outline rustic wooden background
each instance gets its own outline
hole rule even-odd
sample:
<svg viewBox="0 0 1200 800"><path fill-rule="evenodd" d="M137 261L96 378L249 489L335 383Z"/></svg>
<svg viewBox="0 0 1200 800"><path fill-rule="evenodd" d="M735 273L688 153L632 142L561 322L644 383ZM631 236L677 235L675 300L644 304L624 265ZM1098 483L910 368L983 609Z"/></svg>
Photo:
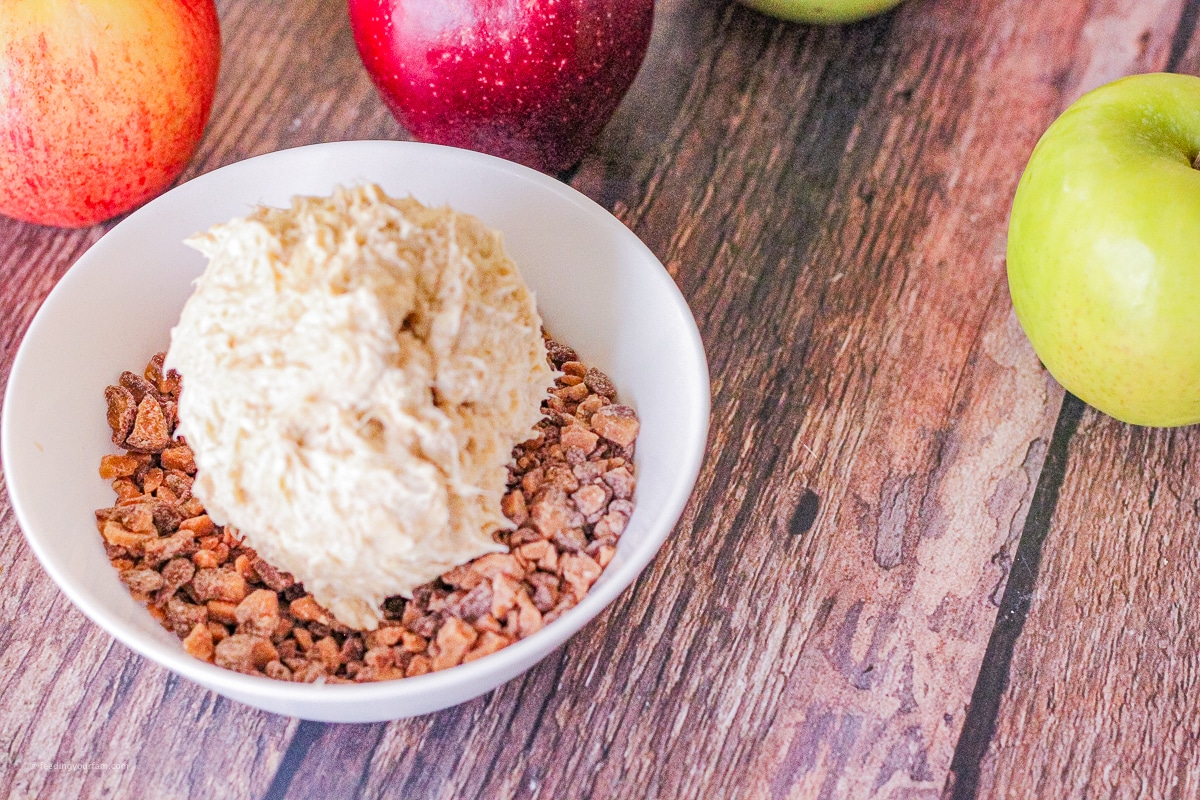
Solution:
<svg viewBox="0 0 1200 800"><path fill-rule="evenodd" d="M710 456L677 531L635 587L561 651L493 694L427 718L360 726L299 722L239 706L179 679L116 644L69 605L34 560L0 492L0 797L479 798L1196 798L1200 785L1200 430L1145 430L1118 424L1065 395L1040 367L1011 314L1003 262L1008 204L1037 136L1081 92L1129 72L1200 70L1199 0L910 0L888 15L850 27L819 29L776 22L723 0L660 0L652 49L633 89L595 147L564 179L615 212L664 261L692 306L709 352L714 400ZM355 54L343 0L220 0L225 53L214 116L186 178L261 152L318 141L405 137L378 100ZM75 259L111 225L69 232L0 220L0 384L38 304ZM101 773L48 770L43 762L127 764Z"/></svg>

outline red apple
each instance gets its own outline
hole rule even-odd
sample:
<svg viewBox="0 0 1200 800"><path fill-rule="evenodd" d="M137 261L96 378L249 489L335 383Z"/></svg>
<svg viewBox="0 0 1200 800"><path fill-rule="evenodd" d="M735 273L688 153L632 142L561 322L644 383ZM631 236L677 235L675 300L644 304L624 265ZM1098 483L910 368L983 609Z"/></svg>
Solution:
<svg viewBox="0 0 1200 800"><path fill-rule="evenodd" d="M211 108L220 59L220 35L213 0L3 0L0 4L0 213L35 223L76 227L94 224L132 209L165 190L183 170L201 137Z"/></svg>
<svg viewBox="0 0 1200 800"><path fill-rule="evenodd" d="M557 172L576 163L606 124L635 77L646 52L653 23L653 0L349 0L350 17L358 50L369 73L391 112L412 135L425 141L483 151L549 172Z"/></svg>

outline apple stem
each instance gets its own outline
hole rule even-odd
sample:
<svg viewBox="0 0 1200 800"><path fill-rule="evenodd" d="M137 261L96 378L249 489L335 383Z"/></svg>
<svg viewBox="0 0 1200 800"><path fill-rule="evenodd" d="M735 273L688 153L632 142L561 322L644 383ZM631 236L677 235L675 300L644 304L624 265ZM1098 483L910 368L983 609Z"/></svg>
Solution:
<svg viewBox="0 0 1200 800"><path fill-rule="evenodd" d="M1194 169L1200 170L1200 154L1199 152L1192 162L1192 165Z"/></svg>

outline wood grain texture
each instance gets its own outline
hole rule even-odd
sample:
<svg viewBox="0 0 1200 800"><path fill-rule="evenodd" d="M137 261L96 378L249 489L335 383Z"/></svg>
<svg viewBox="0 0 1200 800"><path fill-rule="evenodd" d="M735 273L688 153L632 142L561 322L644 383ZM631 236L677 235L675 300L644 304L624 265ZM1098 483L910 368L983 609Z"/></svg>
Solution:
<svg viewBox="0 0 1200 800"><path fill-rule="evenodd" d="M1200 436L1196 429L1169 431L1130 428L1088 410L1071 442L1071 457L1052 526L1044 546L1037 590L1013 659L1010 686L1001 703L998 727L980 772L979 797L1033 797L1190 798L1200 796L1200 622L1195 611L1200 586Z"/></svg>
<svg viewBox="0 0 1200 800"><path fill-rule="evenodd" d="M977 797L980 765L993 738L1002 695L1008 685L1014 648L1023 630L1038 575L1043 545L1059 498L1063 475L1069 456L1069 446L1085 406L1075 397L1066 394L1024 526L1020 541L1012 558L997 617L970 700L950 768L951 772L943 792L943 798L958 800Z"/></svg>
<svg viewBox="0 0 1200 800"><path fill-rule="evenodd" d="M1087 408L1071 441L1054 517L1048 522L1035 584L1027 602L1030 610L1015 645L1008 686L998 699L994 731L979 763L970 797L1192 798L1200 796L1200 631L1194 610L1200 581L1195 565L1200 564L1200 433L1196 428L1169 431L1131 428ZM1177 16L1178 22L1168 40L1155 25L1154 9L1139 8L1147 45L1135 71L1169 70L1195 74L1200 67L1199 1L1157 8L1161 17Z"/></svg>
<svg viewBox="0 0 1200 800"><path fill-rule="evenodd" d="M724 0L659 0L655 35L642 73L590 154L563 178L619 216L663 261L694 310L709 355L714 399L710 453L677 530L638 582L569 643L526 674L477 700L420 719L356 726L299 722L244 708L178 679L125 650L76 612L41 571L19 534L5 493L0 500L0 796L308 798L846 798L1197 796L1199 631L1186 602L1199 590L1197 434L1137 431L1088 413L1053 436L1064 395L1041 368L1012 317L1002 265L1008 203L1037 135L1081 91L1128 72L1200 64L1195 28L1200 0L909 0L892 13L851 27L819 29L777 22ZM219 0L225 56L211 125L183 179L265 152L324 140L406 137L379 102L355 52L342 0ZM36 307L75 259L111 225L65 232L0 220L0 388ZM1032 525L1043 538L1019 587L1030 610L997 657L994 625L1018 542ZM958 743L973 690L990 712ZM1053 517L1026 522L1033 499L1054 489ZM44 763L107 762L103 773L45 769ZM987 651L1003 681L976 684Z"/></svg>
<svg viewBox="0 0 1200 800"><path fill-rule="evenodd" d="M1048 466L1041 476L1034 511L1028 516L1014 569L1019 569L1006 588L1000 614L974 691L964 731L958 744L944 796L956 800L991 795L981 791L980 779L990 749L994 748L997 725L1011 713L1005 693L1012 678L1014 649L1022 640L1028 614L1038 588L1044 547L1053 527L1071 444L1085 404L1070 397L1061 412L1052 447L1053 466ZM1082 30L1084 39L1107 41L1106 47L1085 63L1077 64L1064 80L1063 107L1090 89L1128 73L1179 68L1183 54L1194 33L1200 4L1194 1L1187 4L1172 2L1131 7L1110 3L1099 6ZM1073 797L1071 789L1049 783L1036 791L1027 785L1010 796L1047 793Z"/></svg>

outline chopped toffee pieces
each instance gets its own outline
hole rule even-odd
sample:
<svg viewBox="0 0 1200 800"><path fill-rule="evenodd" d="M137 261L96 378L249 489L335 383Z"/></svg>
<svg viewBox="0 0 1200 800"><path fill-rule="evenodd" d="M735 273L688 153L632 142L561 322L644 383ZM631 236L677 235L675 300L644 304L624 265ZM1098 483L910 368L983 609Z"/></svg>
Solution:
<svg viewBox="0 0 1200 800"><path fill-rule="evenodd" d="M175 370L164 371L162 352L153 357L141 376L128 371L104 391L112 440L127 452L102 457L98 474L112 483L117 503L95 513L108 557L133 596L197 658L240 672L298 682L349 683L411 677L477 660L539 630L581 601L616 553L617 541L632 513L635 482L632 459L639 423L634 409L616 403L616 391L606 375L582 364L574 350L548 339L549 360L561 373L542 407L545 416L530 439L514 449L502 511L516 528L493 535L509 552L488 554L456 567L414 591L413 598L391 597L383 605L386 618L376 631L356 631L342 625L289 575L261 559L232 526L217 526L191 492L197 464L184 438L173 435L183 382Z"/></svg>

